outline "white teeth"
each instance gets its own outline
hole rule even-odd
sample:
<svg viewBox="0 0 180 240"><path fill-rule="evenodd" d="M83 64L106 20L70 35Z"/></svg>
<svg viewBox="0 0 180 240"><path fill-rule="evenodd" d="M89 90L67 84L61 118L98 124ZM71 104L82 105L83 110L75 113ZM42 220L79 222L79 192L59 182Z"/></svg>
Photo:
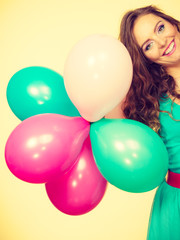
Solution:
<svg viewBox="0 0 180 240"><path fill-rule="evenodd" d="M174 43L173 41L167 50L166 49L165 55L169 54L173 49L174 47Z"/></svg>

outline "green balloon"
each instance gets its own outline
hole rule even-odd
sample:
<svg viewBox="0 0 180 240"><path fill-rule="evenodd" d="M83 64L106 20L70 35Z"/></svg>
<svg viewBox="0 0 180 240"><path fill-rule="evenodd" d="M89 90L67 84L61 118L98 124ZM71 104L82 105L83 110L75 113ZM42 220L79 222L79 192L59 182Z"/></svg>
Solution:
<svg viewBox="0 0 180 240"><path fill-rule="evenodd" d="M8 103L11 109L17 117L21 120L23 120L34 115L46 113L55 113L63 115L75 117L80 115L78 111L73 104L69 98L65 89L63 77L56 72L50 69L43 67L36 66L34 67L29 67L22 69L14 74L10 80L7 87L7 97Z"/></svg>
<svg viewBox="0 0 180 240"><path fill-rule="evenodd" d="M137 121L128 119L102 119L99 121L91 124L90 135L93 153L97 166L104 178L113 185L125 191L137 193L150 191L160 185L166 175L168 168L168 154L165 145L159 136L149 127Z"/></svg>

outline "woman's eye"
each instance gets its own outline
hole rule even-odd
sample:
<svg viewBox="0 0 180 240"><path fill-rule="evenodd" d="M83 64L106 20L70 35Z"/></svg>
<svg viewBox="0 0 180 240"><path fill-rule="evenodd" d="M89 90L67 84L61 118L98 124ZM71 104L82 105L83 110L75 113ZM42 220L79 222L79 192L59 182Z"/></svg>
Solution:
<svg viewBox="0 0 180 240"><path fill-rule="evenodd" d="M145 48L145 51L148 51L150 48L151 50L151 48L153 44L153 42L149 43Z"/></svg>
<svg viewBox="0 0 180 240"><path fill-rule="evenodd" d="M161 33L164 29L165 28L164 24L163 24L159 26L158 29L158 33Z"/></svg>

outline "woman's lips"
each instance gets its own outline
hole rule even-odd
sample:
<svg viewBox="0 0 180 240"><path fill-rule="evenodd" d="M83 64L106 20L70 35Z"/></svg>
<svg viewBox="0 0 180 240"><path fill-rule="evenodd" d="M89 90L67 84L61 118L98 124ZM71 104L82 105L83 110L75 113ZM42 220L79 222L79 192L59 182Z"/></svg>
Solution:
<svg viewBox="0 0 180 240"><path fill-rule="evenodd" d="M174 40L173 39L166 49L163 54L163 56L168 56L172 55L176 48L176 45Z"/></svg>

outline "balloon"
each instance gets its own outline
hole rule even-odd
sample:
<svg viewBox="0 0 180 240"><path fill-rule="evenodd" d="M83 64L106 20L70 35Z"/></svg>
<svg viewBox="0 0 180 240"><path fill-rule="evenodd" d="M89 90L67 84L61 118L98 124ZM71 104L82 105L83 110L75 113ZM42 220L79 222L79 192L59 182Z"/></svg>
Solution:
<svg viewBox="0 0 180 240"><path fill-rule="evenodd" d="M111 36L98 34L89 36L83 39L76 44L71 51L65 63L64 74L64 83L69 97L80 113L82 117L91 122L101 119L104 115L112 110L126 95L130 87L132 80L132 62L126 47L119 41Z"/></svg>
<svg viewBox="0 0 180 240"><path fill-rule="evenodd" d="M85 142L81 151L78 157L78 160L74 166L67 173L56 180L46 183L46 190L49 198L56 208L65 213L71 215L81 215L86 213L90 211L98 205L104 195L107 185L107 181L103 178L98 169L94 161L91 148L90 139L88 138Z"/></svg>
<svg viewBox="0 0 180 240"><path fill-rule="evenodd" d="M10 107L16 116L21 120L23 120L31 116L44 113L55 113L70 116L80 116L79 112L72 103L67 94L64 86L64 82L62 76L50 69L36 66L37 67L28 67L21 70L14 74L10 80L7 87L7 99Z"/></svg>
<svg viewBox="0 0 180 240"><path fill-rule="evenodd" d="M87 137L89 133L89 123L80 117L69 117L57 114L42 114L40 115L32 116L19 124L10 135L7 141L5 149L5 156L6 162L11 172L20 179L32 183L44 183L51 180L58 175L63 174L72 167L72 165L76 162L78 154L81 150L84 141Z"/></svg>
<svg viewBox="0 0 180 240"><path fill-rule="evenodd" d="M113 185L123 190L136 193L149 191L161 184L164 179L168 169L168 156L166 148L160 137L149 127L137 121L128 119L103 119L95 123L91 124L90 133L92 148L96 163L100 171L107 181L108 181Z"/></svg>

